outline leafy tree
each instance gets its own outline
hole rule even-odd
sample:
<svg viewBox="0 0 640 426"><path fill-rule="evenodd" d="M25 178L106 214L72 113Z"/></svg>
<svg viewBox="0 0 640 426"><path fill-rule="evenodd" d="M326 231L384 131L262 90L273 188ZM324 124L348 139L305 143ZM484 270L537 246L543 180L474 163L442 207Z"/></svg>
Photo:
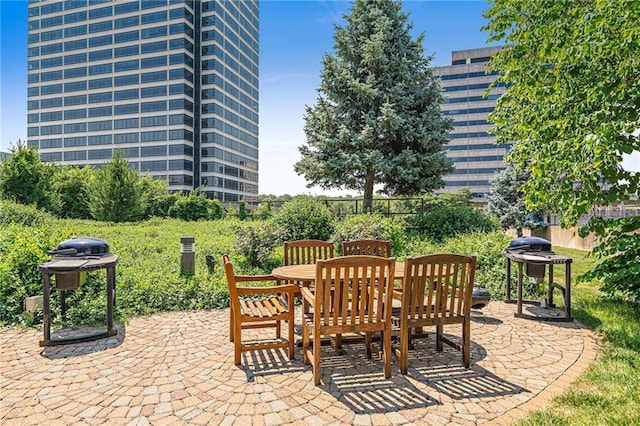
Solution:
<svg viewBox="0 0 640 426"><path fill-rule="evenodd" d="M115 222L137 221L141 216L143 211L141 199L140 179L137 172L129 167L127 159L122 157L121 151L116 148L111 162L105 168L97 170L88 188L89 206L92 217L97 220Z"/></svg>
<svg viewBox="0 0 640 426"><path fill-rule="evenodd" d="M505 46L490 62L490 69L502 71L497 81L510 85L489 118L495 123L498 142L516 142L508 158L519 167L531 171L531 177L522 187L529 208L547 207L547 211L557 213L562 225L575 225L580 216L588 213L592 207L638 197L640 177L636 172L620 167L624 155L640 149L636 129L640 128L639 94L640 90L640 24L640 2L590 1L559 2L554 0L494 0L485 14L491 41L504 40ZM634 283L640 282L640 269L636 265L640 254L639 234L629 237L637 242L621 247L617 245L618 232L624 228L625 235L640 230L640 222L628 219L617 222L608 222L595 217L581 231L582 236L591 231L603 242L594 252L606 257L594 276L604 280L607 292L626 291ZM621 254L636 261L620 262ZM634 288L635 297L640 296L640 288Z"/></svg>
<svg viewBox="0 0 640 426"><path fill-rule="evenodd" d="M77 168L77 167L64 166L56 171L53 182L53 188L60 198L60 203L55 212L59 217L69 218L86 219L91 217L88 200L87 189L93 173L92 169L88 167Z"/></svg>
<svg viewBox="0 0 640 426"><path fill-rule="evenodd" d="M444 186L442 175L452 171L441 147L447 143L446 134L451 128L450 120L443 117L440 110L443 96L429 66L432 56L425 57L422 45L424 34L413 40L410 33L413 24L408 24L408 15L402 12L402 2L390 0L369 1L355 0L345 27L335 27L335 55L324 55L317 105L306 109L304 129L308 143L299 148L302 158L295 166L295 171L307 179L309 187L316 185L326 188L342 188L364 191L364 212L371 212L374 184L382 184L382 193L393 195L413 195L427 192Z"/></svg>
<svg viewBox="0 0 640 426"><path fill-rule="evenodd" d="M201 219L218 219L222 217L222 205L218 199L214 200L207 198L206 194L199 189L194 189L186 196L178 196L175 203L169 210L169 216L188 221L195 221Z"/></svg>
<svg viewBox="0 0 640 426"><path fill-rule="evenodd" d="M40 208L54 210L58 200L55 192L51 190L52 179L55 170L53 166L42 162L36 150L26 146L19 140L15 147L11 148L12 156L8 159L0 162L0 193L4 199L27 205L32 204Z"/></svg>
<svg viewBox="0 0 640 426"><path fill-rule="evenodd" d="M488 214L495 216L503 229L515 228L518 237L523 236L523 228L536 229L542 227L541 212L532 212L527 209L524 199L524 195L520 189L527 181L530 173L524 170L518 170L513 164L508 163L506 169L501 172L496 174L491 180L491 194L489 195L486 209Z"/></svg>

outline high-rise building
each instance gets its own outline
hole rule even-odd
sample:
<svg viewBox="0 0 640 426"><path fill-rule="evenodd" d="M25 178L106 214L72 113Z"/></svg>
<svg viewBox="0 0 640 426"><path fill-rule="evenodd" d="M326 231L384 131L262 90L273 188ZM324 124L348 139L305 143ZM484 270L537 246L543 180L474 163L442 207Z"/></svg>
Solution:
<svg viewBox="0 0 640 426"><path fill-rule="evenodd" d="M440 83L445 95L445 101L442 107L443 114L452 118L454 128L449 134L449 144L445 146L448 159L455 165L455 172L445 177L446 187L437 192L455 192L468 187L473 199L485 200L490 191L490 179L498 172L506 168L504 157L511 145L497 145L495 136L488 133L492 126L487 120L487 116L494 110L498 98L504 91L504 84L497 84L486 97L485 92L497 77L497 73L487 74L486 62L500 47L489 47L452 52L451 65L432 68L434 76L440 79Z"/></svg>
<svg viewBox="0 0 640 426"><path fill-rule="evenodd" d="M68 165L101 167L111 159L115 150L119 149L134 169L160 179L166 179L170 190L185 191L202 186L208 195L224 202L256 201L258 192L258 37L259 0L220 1L216 0L117 0L90 0L40 1L28 0L28 145L38 149L42 160Z"/></svg>

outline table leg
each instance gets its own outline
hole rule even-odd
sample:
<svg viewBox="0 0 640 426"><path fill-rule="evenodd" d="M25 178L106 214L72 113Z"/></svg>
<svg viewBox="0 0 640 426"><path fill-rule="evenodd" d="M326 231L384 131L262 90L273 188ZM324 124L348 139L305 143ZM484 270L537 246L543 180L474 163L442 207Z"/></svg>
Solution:
<svg viewBox="0 0 640 426"><path fill-rule="evenodd" d="M511 302L511 262L509 258L507 258L506 261L507 262L506 269L506 300L507 302Z"/></svg>
<svg viewBox="0 0 640 426"><path fill-rule="evenodd" d="M517 294L517 313L518 315L522 315L522 307L523 277L523 264L522 262L518 262L518 271Z"/></svg>
<svg viewBox="0 0 640 426"><path fill-rule="evenodd" d="M553 264L549 264L549 277L547 302L549 307L555 307L553 300L554 284L554 277Z"/></svg>
<svg viewBox="0 0 640 426"><path fill-rule="evenodd" d="M50 275L46 272L42 272L43 288L43 328L44 332L43 341L40 342L40 346L46 346L50 341Z"/></svg>
<svg viewBox="0 0 640 426"><path fill-rule="evenodd" d="M565 287L566 291L565 294L565 310L567 321L571 321L571 262L566 262L565 279L566 282Z"/></svg>
<svg viewBox="0 0 640 426"><path fill-rule="evenodd" d="M107 268L107 332L111 335L116 334L113 330L114 314L113 310L114 306L115 292L115 266Z"/></svg>

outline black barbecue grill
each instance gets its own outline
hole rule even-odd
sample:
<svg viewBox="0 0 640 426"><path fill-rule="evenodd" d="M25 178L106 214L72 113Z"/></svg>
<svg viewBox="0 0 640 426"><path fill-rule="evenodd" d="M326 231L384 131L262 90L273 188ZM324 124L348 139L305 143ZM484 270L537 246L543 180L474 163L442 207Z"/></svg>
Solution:
<svg viewBox="0 0 640 426"><path fill-rule="evenodd" d="M514 316L522 318L527 318L551 321L572 321L571 312L571 258L554 253L551 249L551 244L548 240L538 237L523 237L512 240L507 248L502 252L507 261L506 280L506 303L517 303L517 311ZM540 301L531 301L523 300L522 290L523 282L523 269L526 269L526 276L538 279L541 284L548 266L549 271L548 288L545 298ZM523 314L523 303L536 305L542 308L555 308L553 301L553 290L560 290L564 300L564 316L557 316L558 312L552 310L543 312L544 315ZM511 300L511 261L518 263L517 300ZM565 282L564 286L554 282L553 265L565 265Z"/></svg>
<svg viewBox="0 0 640 426"><path fill-rule="evenodd" d="M112 336L117 333L114 327L113 312L115 304L115 286L117 255L109 252L109 243L100 239L89 237L76 237L59 243L57 248L48 252L53 257L48 261L38 266L42 274L43 286L43 319L44 339L40 342L40 346L47 346L82 342ZM52 338L50 329L51 323L50 294L52 290L50 276L55 277L55 290L60 291L60 302L62 318L65 319L66 303L65 293L70 290L74 290L84 283L87 272L100 270L106 268L107 331L80 336L74 336L63 338Z"/></svg>

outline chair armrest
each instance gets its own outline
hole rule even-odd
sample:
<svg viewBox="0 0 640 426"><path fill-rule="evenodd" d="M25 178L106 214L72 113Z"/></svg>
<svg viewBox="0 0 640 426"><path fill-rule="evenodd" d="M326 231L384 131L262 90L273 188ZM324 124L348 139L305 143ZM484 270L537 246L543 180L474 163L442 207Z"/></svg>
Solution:
<svg viewBox="0 0 640 426"><path fill-rule="evenodd" d="M272 275L235 275L235 281L238 282L250 282L255 281L253 282L270 281L280 281Z"/></svg>
<svg viewBox="0 0 640 426"><path fill-rule="evenodd" d="M314 303L315 295L311 292L309 288L303 287L299 289L301 290L300 291L302 296L308 303L312 304Z"/></svg>
<svg viewBox="0 0 640 426"><path fill-rule="evenodd" d="M296 285L286 285L282 286L262 287L237 287L238 295L255 295L264 294L287 293L296 293L300 288Z"/></svg>

